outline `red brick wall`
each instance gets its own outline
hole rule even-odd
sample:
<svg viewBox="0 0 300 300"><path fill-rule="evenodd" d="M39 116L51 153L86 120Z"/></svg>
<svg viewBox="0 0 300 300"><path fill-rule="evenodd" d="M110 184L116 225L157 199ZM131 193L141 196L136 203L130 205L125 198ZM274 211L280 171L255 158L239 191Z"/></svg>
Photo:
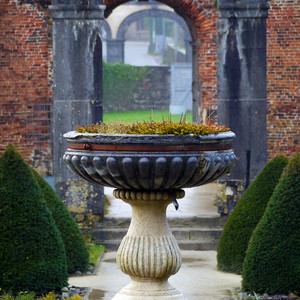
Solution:
<svg viewBox="0 0 300 300"><path fill-rule="evenodd" d="M276 0L271 2L271 6L269 12L267 42L267 56L268 62L267 69L268 113L267 117L268 127L268 154L270 158L279 153L283 153L289 155L296 151L300 151L300 4L299 0Z"/></svg>
<svg viewBox="0 0 300 300"><path fill-rule="evenodd" d="M51 90L49 87L48 72L49 58L49 40L48 36L49 22L47 15L42 7L38 5L24 4L20 5L16 0L2 0L0 4L0 64L1 68L0 77L0 154L9 143L14 144L26 160L39 170L44 175L51 173L50 142L50 102Z"/></svg>
<svg viewBox="0 0 300 300"><path fill-rule="evenodd" d="M217 64L216 55L217 51L216 34L216 28L217 12L216 8L210 5L199 14L198 20L200 23L200 27L197 34L197 39L199 40L198 65L199 83L201 87L201 93L200 97L201 101L201 110L202 120L206 122L216 121L217 113Z"/></svg>

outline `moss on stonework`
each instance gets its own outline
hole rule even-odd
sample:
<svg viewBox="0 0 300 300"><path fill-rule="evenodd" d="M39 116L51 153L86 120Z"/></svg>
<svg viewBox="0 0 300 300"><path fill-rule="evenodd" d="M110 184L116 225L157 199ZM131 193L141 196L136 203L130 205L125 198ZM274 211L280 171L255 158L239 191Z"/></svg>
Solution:
<svg viewBox="0 0 300 300"><path fill-rule="evenodd" d="M214 124L207 125L207 124L190 123L185 121L185 116L178 122L174 122L170 120L158 122L159 121L152 121L140 123L134 123L112 122L108 122L106 123L102 122L94 124L88 125L83 125L77 126L76 131L82 133L94 133L117 134L166 134L185 135L189 134L202 135L214 134L231 130L227 127L222 125Z"/></svg>
<svg viewBox="0 0 300 300"><path fill-rule="evenodd" d="M218 212L223 215L230 215L230 214L241 197L242 194L244 190L244 181L242 180L238 180L230 181L230 180L223 183L218 182L218 187L216 200L216 204L218 208ZM231 189L231 193L227 193L227 188Z"/></svg>
<svg viewBox="0 0 300 300"><path fill-rule="evenodd" d="M94 188L91 184L80 179L79 180L69 179L65 181L57 180L56 185L60 191L61 194L64 195L64 199L65 203L68 207L69 212L72 214L80 228L83 229L89 229L94 227L97 223L102 221L102 212L97 213L90 207L97 199L101 195L96 191L94 191Z"/></svg>

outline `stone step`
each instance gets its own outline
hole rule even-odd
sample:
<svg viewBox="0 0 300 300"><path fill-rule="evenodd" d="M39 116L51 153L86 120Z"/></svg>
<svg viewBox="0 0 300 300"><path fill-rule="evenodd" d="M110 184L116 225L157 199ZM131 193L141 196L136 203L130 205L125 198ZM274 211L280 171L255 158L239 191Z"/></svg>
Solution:
<svg viewBox="0 0 300 300"><path fill-rule="evenodd" d="M181 240L192 241L209 241L214 242L218 240L220 236L222 229L220 228L213 229L209 228L171 228L171 230L177 241L183 241Z"/></svg>
<svg viewBox="0 0 300 300"><path fill-rule="evenodd" d="M211 216L200 216L202 217L186 218L180 218L168 219L169 226L178 243L181 250L216 250L219 238L225 221L225 217ZM126 235L130 222L130 218L110 218L106 220L91 232L92 236L95 241L104 245L107 251L117 251L122 239Z"/></svg>
<svg viewBox="0 0 300 300"><path fill-rule="evenodd" d="M221 232L220 228L216 229L204 228L170 228L177 241L183 240L196 241L217 241L219 237ZM104 228L102 229L94 230L92 234L94 240L101 242L101 241L114 240L121 240L125 236L127 232L127 228Z"/></svg>
<svg viewBox="0 0 300 300"><path fill-rule="evenodd" d="M183 240L179 240L178 243L180 250L187 250L202 251L206 251L217 250L218 242L208 242L204 241L204 242L197 241ZM108 240L100 243L105 246L105 250L109 252L112 251L117 251L120 245L121 241L122 240Z"/></svg>
<svg viewBox="0 0 300 300"><path fill-rule="evenodd" d="M219 215L215 215L211 216L209 215L205 215L203 216L188 218L168 218L168 223L170 227L170 228L175 227L197 227L218 228L223 228L224 225L226 220L226 217L220 217ZM128 228L130 224L131 219L129 218L105 218L103 222L99 224L98 228L119 227L124 227Z"/></svg>

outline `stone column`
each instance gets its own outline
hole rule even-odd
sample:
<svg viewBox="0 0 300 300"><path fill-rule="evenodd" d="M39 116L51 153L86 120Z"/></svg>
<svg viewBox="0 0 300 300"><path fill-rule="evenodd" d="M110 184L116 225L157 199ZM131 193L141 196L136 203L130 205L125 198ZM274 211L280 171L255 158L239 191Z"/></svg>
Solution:
<svg viewBox="0 0 300 300"><path fill-rule="evenodd" d="M107 40L107 61L110 62L124 62L124 40L120 39L110 39L112 40Z"/></svg>
<svg viewBox="0 0 300 300"><path fill-rule="evenodd" d="M56 189L62 198L67 204L71 212L77 215L77 219L87 225L102 217L103 211L103 188L92 184L87 183L69 171L62 160L66 145L62 137L65 132L75 129L78 124L85 124L92 123L102 120L102 50L101 31L104 8L97 0L89 1L81 1L77 0L69 1L54 0L51 7L53 23L53 123L53 165Z"/></svg>
<svg viewBox="0 0 300 300"><path fill-rule="evenodd" d="M218 62L218 113L219 123L228 125L237 135L234 145L235 152L238 158L236 165L232 168L230 178L233 180L244 181L246 186L248 185L250 180L254 178L266 162L267 158L266 149L266 115L267 113L266 104L266 20L268 12L268 5L266 0L247 0L243 1L227 0L218 0L219 18L217 22Z"/></svg>

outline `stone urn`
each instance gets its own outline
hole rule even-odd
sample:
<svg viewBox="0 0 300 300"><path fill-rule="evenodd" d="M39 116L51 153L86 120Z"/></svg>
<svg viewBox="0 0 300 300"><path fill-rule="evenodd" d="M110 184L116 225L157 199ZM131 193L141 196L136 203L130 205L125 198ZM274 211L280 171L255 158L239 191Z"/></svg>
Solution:
<svg viewBox="0 0 300 300"><path fill-rule="evenodd" d="M132 206L132 218L130 226L126 235L123 239L117 253L117 263L121 270L130 276L131 282L117 293L113 299L133 300L142 299L185 299L182 293L168 283L168 278L179 271L181 264L181 257L178 245L169 228L166 216L166 210L168 205L173 202L177 205L177 199L184 198L184 188L199 186L213 181L230 170L236 158L231 144L236 135L231 131L206 135L138 134L99 134L79 133L72 131L63 135L67 142L67 148L63 158L69 169L83 178L94 183L110 187L115 187L114 196L121 199Z"/></svg>

